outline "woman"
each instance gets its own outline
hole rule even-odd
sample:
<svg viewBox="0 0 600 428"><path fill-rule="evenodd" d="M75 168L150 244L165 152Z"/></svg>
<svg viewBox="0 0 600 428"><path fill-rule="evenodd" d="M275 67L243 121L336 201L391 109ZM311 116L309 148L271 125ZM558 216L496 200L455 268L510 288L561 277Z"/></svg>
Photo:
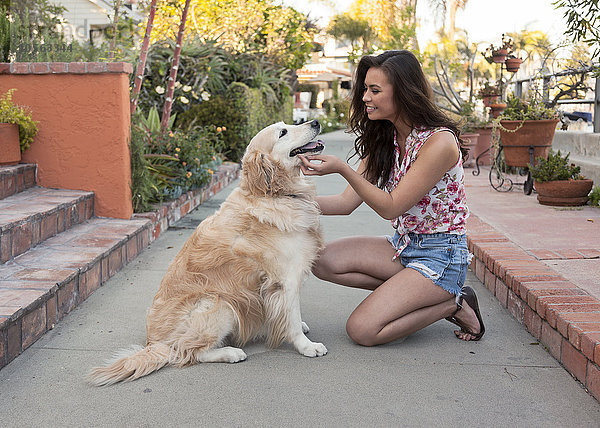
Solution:
<svg viewBox="0 0 600 428"><path fill-rule="evenodd" d="M465 198L461 148L457 124L444 115L434 104L432 91L415 56L408 51L389 51L376 56L364 56L358 64L354 81L350 112L350 130L356 134L355 149L361 161L356 172L342 159L329 155L302 156L302 170L305 175L339 174L350 184L340 195L317 197L321 212L326 215L348 215L364 202L382 217L391 220L396 232L393 237L358 236L340 239L327 244L313 270L318 278L347 286L372 290L368 297L354 310L347 322L347 333L359 345L370 346L386 343L406 336L444 317L462 328L454 332L458 338L467 341L481 339L485 330L473 288L463 286L470 257L466 246L465 223L468 213Z"/></svg>

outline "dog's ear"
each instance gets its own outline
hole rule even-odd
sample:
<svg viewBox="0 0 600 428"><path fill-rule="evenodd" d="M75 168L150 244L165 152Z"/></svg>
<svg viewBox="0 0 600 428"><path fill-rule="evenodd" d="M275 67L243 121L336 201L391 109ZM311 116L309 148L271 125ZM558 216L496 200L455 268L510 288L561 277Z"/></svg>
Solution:
<svg viewBox="0 0 600 428"><path fill-rule="evenodd" d="M243 184L251 194L262 196L274 196L283 193L290 188L291 182L290 178L284 167L281 163L274 160L270 155L262 153L255 153L244 157L242 165L242 173L245 179Z"/></svg>

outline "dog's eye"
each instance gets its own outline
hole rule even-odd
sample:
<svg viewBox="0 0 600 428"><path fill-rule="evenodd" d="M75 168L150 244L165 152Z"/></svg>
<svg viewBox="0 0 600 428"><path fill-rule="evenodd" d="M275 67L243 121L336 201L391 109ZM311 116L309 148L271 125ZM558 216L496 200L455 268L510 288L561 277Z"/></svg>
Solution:
<svg viewBox="0 0 600 428"><path fill-rule="evenodd" d="M281 138L286 135L288 131L287 132L287 128L286 130L285 128L281 130L280 133L279 138Z"/></svg>

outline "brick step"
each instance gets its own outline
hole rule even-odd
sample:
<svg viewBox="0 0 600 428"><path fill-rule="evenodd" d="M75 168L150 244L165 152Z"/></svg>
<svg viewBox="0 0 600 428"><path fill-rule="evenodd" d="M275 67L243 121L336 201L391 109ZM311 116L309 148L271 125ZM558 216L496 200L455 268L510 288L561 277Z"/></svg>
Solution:
<svg viewBox="0 0 600 428"><path fill-rule="evenodd" d="M124 220L103 218L93 218L42 242L34 248L0 266L0 368L6 365L27 348L126 264L132 260L149 244L152 234L152 222L145 219Z"/></svg>
<svg viewBox="0 0 600 428"><path fill-rule="evenodd" d="M7 166L0 166L0 200L35 186L36 182L36 176L37 166L34 164L17 164L19 165Z"/></svg>
<svg viewBox="0 0 600 428"><path fill-rule="evenodd" d="M94 215L94 192L33 187L0 200L0 263L6 262L34 247L46 239L64 231L77 224L81 223Z"/></svg>

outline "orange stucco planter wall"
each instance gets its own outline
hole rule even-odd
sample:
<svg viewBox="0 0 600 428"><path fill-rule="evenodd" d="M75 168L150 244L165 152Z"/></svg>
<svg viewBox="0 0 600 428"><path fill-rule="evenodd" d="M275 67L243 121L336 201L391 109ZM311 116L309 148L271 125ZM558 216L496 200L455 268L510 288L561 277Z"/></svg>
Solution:
<svg viewBox="0 0 600 428"><path fill-rule="evenodd" d="M131 176L129 147L130 129L129 96L129 75L133 70L129 63L13 63L0 65L0 94L16 87L13 97L14 102L31 108L34 120L38 121L39 132L30 148L22 154L22 162L38 164L38 185L45 187L95 191L95 212L97 216L129 219L133 214L130 185Z"/></svg>

